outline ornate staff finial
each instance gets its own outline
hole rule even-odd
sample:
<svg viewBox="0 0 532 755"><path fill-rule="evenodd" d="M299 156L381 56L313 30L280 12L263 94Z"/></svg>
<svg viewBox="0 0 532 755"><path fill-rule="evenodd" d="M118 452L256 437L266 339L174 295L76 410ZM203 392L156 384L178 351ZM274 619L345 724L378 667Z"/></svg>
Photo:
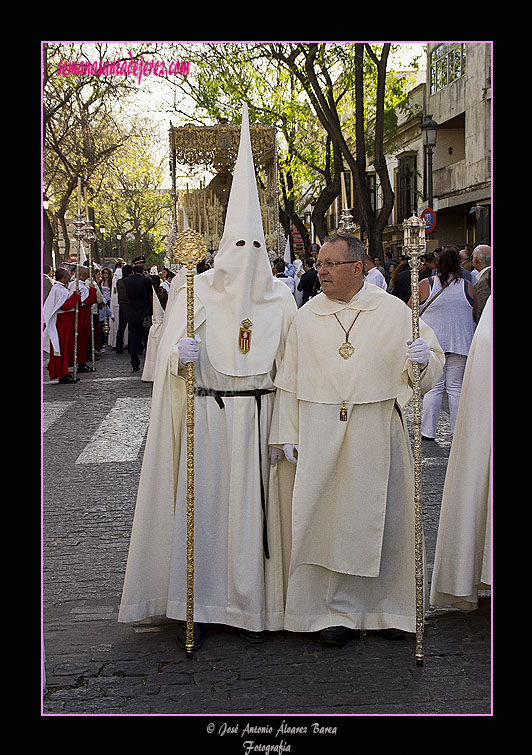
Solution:
<svg viewBox="0 0 532 755"><path fill-rule="evenodd" d="M356 230L356 226L353 222L353 218L351 214L350 209L343 209L339 225L337 230L337 234L347 236L353 236Z"/></svg>
<svg viewBox="0 0 532 755"><path fill-rule="evenodd" d="M414 213L411 217L403 222L403 244L406 249L410 257L418 257L425 245L425 222Z"/></svg>
<svg viewBox="0 0 532 755"><path fill-rule="evenodd" d="M190 227L177 234L172 251L172 262L182 264L190 271L201 261L205 258L207 251L201 234Z"/></svg>

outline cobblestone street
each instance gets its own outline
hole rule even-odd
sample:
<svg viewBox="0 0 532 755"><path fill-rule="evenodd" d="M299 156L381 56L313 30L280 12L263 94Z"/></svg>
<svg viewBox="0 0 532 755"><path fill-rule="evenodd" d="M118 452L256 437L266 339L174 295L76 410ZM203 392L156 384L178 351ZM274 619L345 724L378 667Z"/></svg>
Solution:
<svg viewBox="0 0 532 755"><path fill-rule="evenodd" d="M232 744L234 752L244 752L242 740L292 744L292 752L304 752L302 741L277 729L284 718L291 726L302 719L308 728L313 721L337 727L337 737L346 732L354 716L385 715L489 715L491 711L491 601L489 593L482 594L478 610L467 614L450 608L429 611L426 617L424 666L416 667L413 640L389 641L363 632L361 639L339 649L323 648L315 635L273 633L265 644L254 646L245 643L234 628L211 626L204 647L188 659L176 643L176 621L133 625L118 624L117 619L153 386L131 371L128 354L117 355L110 347L96 364L96 372L82 374L78 385L51 384L43 360L43 635L45 658L43 715L182 715L202 714L192 722L198 730L217 738L216 753L223 742ZM431 574L442 490L451 439L447 413L443 413L436 442L423 445L423 504L429 581ZM259 714L277 718L269 736L242 736L247 722L257 723ZM325 746L336 746L324 732ZM239 726L233 733L220 727Z"/></svg>

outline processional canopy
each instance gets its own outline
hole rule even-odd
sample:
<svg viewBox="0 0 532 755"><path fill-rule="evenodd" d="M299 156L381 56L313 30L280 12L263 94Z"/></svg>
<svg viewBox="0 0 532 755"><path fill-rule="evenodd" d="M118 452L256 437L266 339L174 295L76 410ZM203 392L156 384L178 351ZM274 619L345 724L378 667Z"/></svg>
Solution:
<svg viewBox="0 0 532 755"><path fill-rule="evenodd" d="M183 126L171 128L171 147L176 163L192 167L196 166L214 167L217 171L221 170L232 172L237 157L240 138L240 125L231 125L227 119L221 119L219 123L213 126L202 126L189 123ZM275 149L275 127L258 124L250 124L250 133L253 157L256 168L269 168L274 161Z"/></svg>
<svg viewBox="0 0 532 755"><path fill-rule="evenodd" d="M228 119L221 119L216 125L206 126L189 123L179 127L170 126L170 165L172 176L172 193L178 206L185 210L189 225L202 234L207 248L216 250L222 234L232 181L232 175L239 150L241 125L229 123ZM261 173L265 180L259 182L258 188L264 232L268 248L278 250L281 244L278 205L276 136L276 126L254 123L249 126L253 160L257 174ZM215 175L209 184L194 190L177 192L175 184L176 168L179 164L187 169L200 168L214 171ZM176 230L182 228L177 212L175 212Z"/></svg>

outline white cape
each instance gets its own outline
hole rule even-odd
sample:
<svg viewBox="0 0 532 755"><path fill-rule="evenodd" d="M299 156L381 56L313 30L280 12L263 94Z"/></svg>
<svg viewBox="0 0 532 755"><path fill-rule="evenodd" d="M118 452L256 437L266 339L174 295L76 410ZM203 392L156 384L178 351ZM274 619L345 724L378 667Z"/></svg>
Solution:
<svg viewBox="0 0 532 755"><path fill-rule="evenodd" d="M53 285L43 307L43 319L45 326L43 333L43 350L49 353L51 343L55 355L60 357L60 349L59 338L57 330L57 314L65 302L71 295L72 292L61 283L56 280Z"/></svg>

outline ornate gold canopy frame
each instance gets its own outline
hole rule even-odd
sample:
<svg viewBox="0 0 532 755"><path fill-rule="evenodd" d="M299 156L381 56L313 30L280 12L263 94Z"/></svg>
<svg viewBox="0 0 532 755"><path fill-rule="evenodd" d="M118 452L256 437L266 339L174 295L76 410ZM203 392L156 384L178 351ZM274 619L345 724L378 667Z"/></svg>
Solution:
<svg viewBox="0 0 532 755"><path fill-rule="evenodd" d="M172 219L174 234L184 229L179 216L179 207L184 207L190 227L201 234L207 248L216 251L222 234L234 167L238 153L240 138L240 126L223 121L211 127L189 124L179 127L170 126L169 132L170 148L170 167L172 186L171 193L173 214ZM282 254L284 247L284 237L279 220L279 199L278 194L276 130L274 126L250 124L250 134L255 170L264 179L258 183L259 199L267 248ZM204 168L216 174L210 183L197 189L178 192L176 186L177 166L188 168Z"/></svg>

